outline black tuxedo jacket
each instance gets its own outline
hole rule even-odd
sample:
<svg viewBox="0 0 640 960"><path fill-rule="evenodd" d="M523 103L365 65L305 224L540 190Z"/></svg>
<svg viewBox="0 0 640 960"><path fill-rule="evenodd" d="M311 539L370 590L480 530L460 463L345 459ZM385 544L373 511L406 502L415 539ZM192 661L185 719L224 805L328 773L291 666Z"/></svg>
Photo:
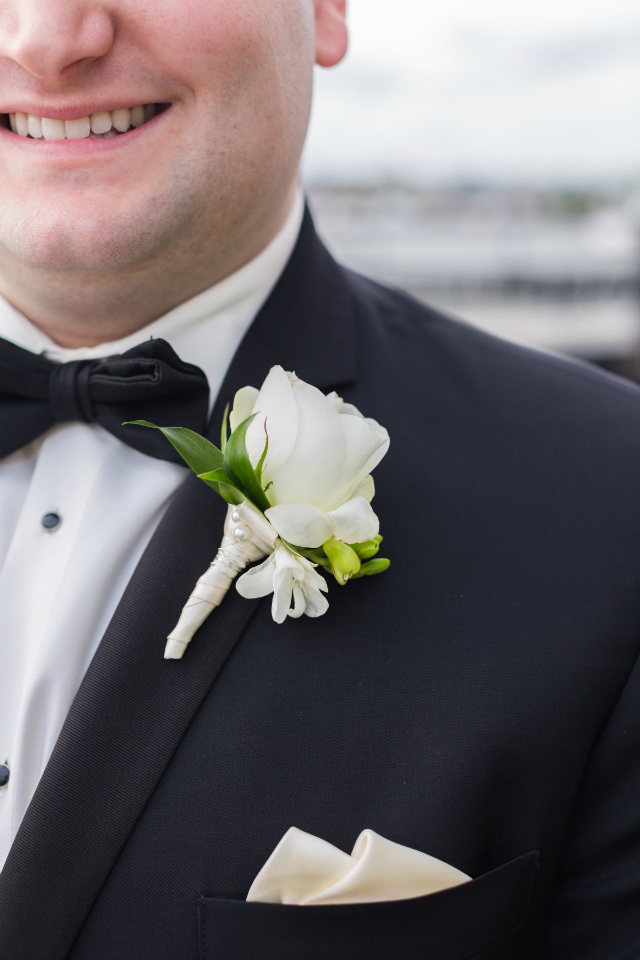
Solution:
<svg viewBox="0 0 640 960"><path fill-rule="evenodd" d="M223 405L242 384L260 385L271 364L281 364L326 391L333 389L390 429L391 450L376 472L376 507L392 566L383 576L330 587L328 615L273 624L269 599L247 602L233 590L203 626L180 662L163 660L164 642L195 582L212 558L221 536L225 504L193 475L186 480L147 549L92 662L0 877L0 955L3 960L467 960L626 960L640 956L640 540L640 390L592 368L501 342L337 266L317 238L307 213L298 245L282 278L236 354L212 418L212 438L218 434ZM446 861L474 877L473 883L429 897L378 905L299 907L245 903L248 887L279 840L292 824L349 851L364 827Z"/></svg>

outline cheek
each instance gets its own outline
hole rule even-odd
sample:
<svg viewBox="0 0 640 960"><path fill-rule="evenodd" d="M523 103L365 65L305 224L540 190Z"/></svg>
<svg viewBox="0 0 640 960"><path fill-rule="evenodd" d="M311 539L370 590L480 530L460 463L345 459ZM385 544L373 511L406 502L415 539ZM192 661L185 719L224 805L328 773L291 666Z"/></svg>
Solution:
<svg viewBox="0 0 640 960"><path fill-rule="evenodd" d="M209 163L218 164L233 157L238 166L234 177L253 176L252 168L277 165L300 153L308 120L314 55L313 5L304 0L153 0L154 18L146 33L148 57L179 86L179 124L188 125L200 163L204 149Z"/></svg>
<svg viewBox="0 0 640 960"><path fill-rule="evenodd" d="M156 0L152 3L138 0L132 9L130 22L138 32L138 41L146 50L151 63L161 67L166 74L197 96L209 93L216 95L234 93L235 89L277 80L277 65L287 41L287 18L280 12L291 2L263 4L262 0Z"/></svg>

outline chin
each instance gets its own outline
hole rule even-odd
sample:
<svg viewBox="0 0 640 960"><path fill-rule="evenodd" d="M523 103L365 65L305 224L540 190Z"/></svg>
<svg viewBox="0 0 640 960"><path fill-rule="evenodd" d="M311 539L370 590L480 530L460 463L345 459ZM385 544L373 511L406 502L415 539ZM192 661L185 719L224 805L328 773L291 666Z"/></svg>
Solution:
<svg viewBox="0 0 640 960"><path fill-rule="evenodd" d="M12 258L29 267L48 271L67 272L98 272L125 267L152 255L175 230L175 224L167 223L166 210L159 216L157 205L150 203L146 211L137 207L124 212L113 209L97 215L89 215L74 204L70 207L60 206L47 210L40 210L36 216L14 209L6 209L0 216L0 243Z"/></svg>

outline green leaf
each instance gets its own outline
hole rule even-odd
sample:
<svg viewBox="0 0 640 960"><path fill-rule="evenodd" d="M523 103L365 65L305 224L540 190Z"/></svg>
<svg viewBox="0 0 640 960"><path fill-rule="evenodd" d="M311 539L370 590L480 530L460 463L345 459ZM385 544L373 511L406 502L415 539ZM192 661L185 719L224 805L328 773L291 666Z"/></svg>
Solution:
<svg viewBox="0 0 640 960"><path fill-rule="evenodd" d="M390 566L391 561L387 559L377 558L362 564L359 571L353 575L354 579L366 576L373 576L385 572Z"/></svg>
<svg viewBox="0 0 640 960"><path fill-rule="evenodd" d="M262 476L264 465L268 450L269 442L268 435L267 433L266 438L265 446L259 461L255 469L256 474L261 485L262 483ZM265 434L266 432L266 420L265 422Z"/></svg>
<svg viewBox="0 0 640 960"><path fill-rule="evenodd" d="M214 481L218 483L224 483L233 486L233 481L222 468L218 468L218 469L201 474L198 475L199 479L206 481Z"/></svg>
<svg viewBox="0 0 640 960"><path fill-rule="evenodd" d="M160 427L147 421L139 420L126 423L134 425L139 425L160 430L167 438L193 471L198 475L224 467L224 458L222 452L205 438L187 428L177 427Z"/></svg>
<svg viewBox="0 0 640 960"><path fill-rule="evenodd" d="M198 475L200 479L222 496L225 501L233 505L237 505L243 502L245 498L241 492L234 486L231 480L223 469L219 469Z"/></svg>
<svg viewBox="0 0 640 960"><path fill-rule="evenodd" d="M223 454L226 448L227 441L228 437L228 423L229 413L230 407L228 402L225 408L221 430L221 450Z"/></svg>
<svg viewBox="0 0 640 960"><path fill-rule="evenodd" d="M204 482L211 486L214 490L217 485L218 489L217 491L224 500L228 503L235 506L244 502L245 498L243 494L238 491L235 487L229 484L221 483L214 485L214 482L205 480Z"/></svg>
<svg viewBox="0 0 640 960"><path fill-rule="evenodd" d="M254 414L241 423L233 432L228 440L224 456L224 469L235 485L255 506L263 512L272 506L262 488L260 480L250 461L246 447L246 431L256 415Z"/></svg>

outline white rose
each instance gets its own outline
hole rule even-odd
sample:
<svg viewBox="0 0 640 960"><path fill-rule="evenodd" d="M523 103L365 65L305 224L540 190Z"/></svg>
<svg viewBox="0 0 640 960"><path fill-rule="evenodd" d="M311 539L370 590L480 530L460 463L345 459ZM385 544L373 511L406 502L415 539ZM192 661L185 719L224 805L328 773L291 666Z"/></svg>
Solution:
<svg viewBox="0 0 640 960"><path fill-rule="evenodd" d="M374 485L370 473L388 451L390 435L375 420L365 419L355 407L342 401L335 393L325 397L319 390L276 366L269 373L260 391L247 386L236 394L230 421L232 430L253 414L257 414L246 434L247 451L253 467L257 465L263 452L267 434L269 445L262 475L263 486L268 486L267 496L272 506L264 512L282 540L303 548L317 548L332 538L350 544L370 540L379 533L379 521L370 504L374 494Z"/></svg>

